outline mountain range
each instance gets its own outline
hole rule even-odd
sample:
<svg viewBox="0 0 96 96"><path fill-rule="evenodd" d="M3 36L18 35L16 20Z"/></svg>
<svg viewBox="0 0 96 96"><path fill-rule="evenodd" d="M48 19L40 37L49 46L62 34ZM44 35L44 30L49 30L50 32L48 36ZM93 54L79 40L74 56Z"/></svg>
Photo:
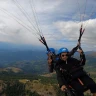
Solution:
<svg viewBox="0 0 96 96"><path fill-rule="evenodd" d="M4 70L8 71L6 72L11 71L17 72L30 73L37 74L48 73L47 55L46 54L45 49L44 51L41 47L42 50L38 50L34 47L31 46L29 49L23 48L24 46L21 45L22 47L19 46L17 49L16 45L17 46L16 44L14 48L13 47L12 48L13 44L3 43L0 42L0 45L2 45L0 48L0 70L6 71ZM87 60L85 68L89 71L94 71L96 72L95 68L96 66L96 52L92 51L87 51L86 53L85 51L86 58ZM79 55L76 53L74 57L76 57L76 59Z"/></svg>

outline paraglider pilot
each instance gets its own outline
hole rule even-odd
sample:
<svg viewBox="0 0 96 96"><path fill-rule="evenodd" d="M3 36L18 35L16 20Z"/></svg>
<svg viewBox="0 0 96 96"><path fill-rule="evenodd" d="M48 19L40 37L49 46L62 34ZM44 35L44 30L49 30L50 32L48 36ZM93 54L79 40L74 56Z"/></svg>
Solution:
<svg viewBox="0 0 96 96"><path fill-rule="evenodd" d="M61 48L61 50L60 48L58 52L59 56L59 59L56 64L55 68L57 76L58 83L62 91L65 91L67 89L66 85L66 81L68 81L67 83L74 89L76 90L77 94L77 96L84 96L83 91L84 93L84 89L83 86L82 86L77 78L79 78L86 87L88 87L88 90L89 88L92 94L93 92L93 96L96 96L96 84L93 80L93 79L90 78L84 70L83 67L85 65L86 59L84 53L82 49L79 49L78 51L80 54L80 60L76 59L72 57L69 57L68 54L69 52L67 48Z"/></svg>

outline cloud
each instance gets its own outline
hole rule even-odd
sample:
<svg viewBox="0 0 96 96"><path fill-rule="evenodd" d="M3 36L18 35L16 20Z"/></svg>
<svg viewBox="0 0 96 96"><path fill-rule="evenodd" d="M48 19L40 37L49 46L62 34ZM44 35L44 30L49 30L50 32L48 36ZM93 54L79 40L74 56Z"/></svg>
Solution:
<svg viewBox="0 0 96 96"><path fill-rule="evenodd" d="M15 0L0 0L0 41L16 43L22 43L36 45L36 44L42 46L42 44L38 41L37 37L38 33L37 31L39 31L38 29L38 25L37 26L36 23L37 18L38 20L37 24L39 24L40 26L39 28L42 29L42 33L43 33L49 46L58 47L62 47L63 44L71 48L76 45L79 35L79 31L81 23L80 24L80 20L83 20L84 25L85 23L86 28L85 32L82 38L82 42L84 47L88 48L88 49L91 49L91 47L89 48L89 45L93 46L93 48L96 44L95 41L96 31L95 33L96 27L95 29L96 20L94 15L96 11L95 4L96 6L96 1L94 0L88 1L90 0L81 0L77 2L77 0L34 0L34 4L32 2L29 2L32 0L17 0L18 2L14 2L12 1L17 1ZM34 5L35 9L36 13L36 18L34 18L34 13L33 15L32 9L33 5ZM33 4L32 6L31 7L31 3ZM87 27L86 25L87 23Z"/></svg>
<svg viewBox="0 0 96 96"><path fill-rule="evenodd" d="M51 11L51 12L54 11L55 8L59 8L57 7L64 1L60 0L36 0L34 4L36 7L35 7L37 11L37 12L42 13L47 13Z"/></svg>
<svg viewBox="0 0 96 96"><path fill-rule="evenodd" d="M95 43L96 39L96 36L95 38L96 34L96 28L95 23L96 25L96 19L92 19L85 21L81 23L81 22L67 21L59 21L54 23L54 24L62 35L64 35L62 36L68 40L73 41L77 41L79 36L79 33L80 25L83 23L85 30L85 31L82 38L82 43L85 44L86 44L86 46L92 45L96 45L96 41Z"/></svg>

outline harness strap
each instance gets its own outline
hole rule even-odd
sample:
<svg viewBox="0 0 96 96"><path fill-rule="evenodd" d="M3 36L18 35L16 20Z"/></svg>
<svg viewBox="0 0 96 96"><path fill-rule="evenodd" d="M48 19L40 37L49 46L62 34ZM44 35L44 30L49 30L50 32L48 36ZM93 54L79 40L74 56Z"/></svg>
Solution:
<svg viewBox="0 0 96 96"><path fill-rule="evenodd" d="M79 81L81 85L85 85L84 84L78 77L78 81Z"/></svg>

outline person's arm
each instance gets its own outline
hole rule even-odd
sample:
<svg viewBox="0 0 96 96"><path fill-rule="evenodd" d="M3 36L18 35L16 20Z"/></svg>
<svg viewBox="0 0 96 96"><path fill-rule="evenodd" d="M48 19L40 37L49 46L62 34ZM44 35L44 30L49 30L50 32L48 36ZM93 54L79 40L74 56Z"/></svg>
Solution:
<svg viewBox="0 0 96 96"><path fill-rule="evenodd" d="M48 57L47 61L50 66L52 63L52 57L50 57L52 56Z"/></svg>
<svg viewBox="0 0 96 96"><path fill-rule="evenodd" d="M80 42L78 42L77 46L72 49L68 54L69 57L70 55L70 58L73 54L74 56L74 54L78 49L80 45Z"/></svg>
<svg viewBox="0 0 96 96"><path fill-rule="evenodd" d="M53 55L49 53L48 56L48 60L47 58L49 72L52 73L54 68L53 60L52 56Z"/></svg>

